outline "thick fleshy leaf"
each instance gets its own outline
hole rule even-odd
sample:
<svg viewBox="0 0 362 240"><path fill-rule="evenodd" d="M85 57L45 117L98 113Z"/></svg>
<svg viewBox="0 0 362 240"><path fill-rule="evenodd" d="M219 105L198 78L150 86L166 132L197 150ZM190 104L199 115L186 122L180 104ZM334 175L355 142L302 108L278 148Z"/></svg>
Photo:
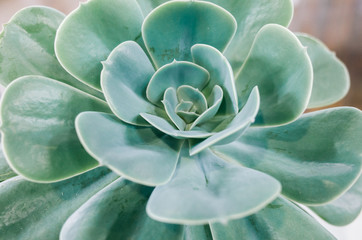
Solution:
<svg viewBox="0 0 362 240"><path fill-rule="evenodd" d="M306 34L297 34L297 36L303 45L307 47L307 51L313 66L313 87L311 97L308 106L310 108L323 107L334 103L342 99L348 92L350 85L349 75L346 66L336 57L335 53L330 51L322 42L313 37Z"/></svg>
<svg viewBox="0 0 362 240"><path fill-rule="evenodd" d="M176 112L181 111L190 111L193 105L193 103L188 101L185 101L181 100L181 103L180 101L178 105L177 105L175 110Z"/></svg>
<svg viewBox="0 0 362 240"><path fill-rule="evenodd" d="M163 118L158 116L145 113L141 113L140 115L148 122L153 126L162 132L166 133L166 134L174 137L179 139L196 138L205 138L210 136L214 134L215 133L207 132L205 131L196 127L192 130L188 131L182 131L178 130L169 122Z"/></svg>
<svg viewBox="0 0 362 240"><path fill-rule="evenodd" d="M283 126L271 128L249 128L239 140L224 146L217 146L212 149L219 155L238 162L244 166L253 168L267 173L279 180L283 187L283 194L289 198L304 204L321 204L334 200L348 188L360 174L362 149L360 145L360 140L362 136L362 114L360 110L346 107L330 109L306 114L293 123Z"/></svg>
<svg viewBox="0 0 362 240"><path fill-rule="evenodd" d="M58 30L55 42L55 51L57 56L64 68L68 70L72 75L90 86L100 90L100 75L102 68L101 61L105 60L113 49L121 43L128 40L133 40L142 44L141 31L141 27L143 19L142 13L136 1L137 0L93 0L85 3L81 3L80 7L67 16Z"/></svg>
<svg viewBox="0 0 362 240"><path fill-rule="evenodd" d="M209 222L222 221L244 217L256 212L265 206L277 197L281 189L278 181L266 174L226 162L214 155L209 150L205 150L198 155L193 157L189 157L187 144L185 144L182 150L179 165L173 178L169 183L155 188L147 204L147 212L150 217L154 219L162 222L182 224L205 224Z"/></svg>
<svg viewBox="0 0 362 240"><path fill-rule="evenodd" d="M117 175L104 168L98 168L76 177L61 182L50 184L42 184L34 183L24 180L20 177L16 177L0 183L0 235L2 239L37 240L41 239L54 240L58 239L61 228L64 223L69 216L91 197L118 177Z"/></svg>
<svg viewBox="0 0 362 240"><path fill-rule="evenodd" d="M10 178L16 176L16 175L11 169L7 163L6 159L4 155L1 142L0 143L0 182ZM1 133L0 136L1 138Z"/></svg>
<svg viewBox="0 0 362 240"><path fill-rule="evenodd" d="M350 223L360 215L362 207L362 177L360 177L354 185L345 193L340 197L333 201L325 205L318 206L314 206L310 207L313 211L326 221L334 225L342 226Z"/></svg>
<svg viewBox="0 0 362 240"><path fill-rule="evenodd" d="M63 226L60 236L60 240L71 240L86 239L90 240L107 239L132 239L145 240L154 239L177 240L212 240L210 230L208 226L184 226L167 224L155 221L149 218L145 211L146 202L153 189L130 182L123 179L119 179L100 191L77 210L72 215Z"/></svg>
<svg viewBox="0 0 362 240"><path fill-rule="evenodd" d="M261 101L260 108L255 124L257 125L268 126L285 124L294 120L302 114L306 108L309 100L312 88L312 66L306 50L292 32L280 25L270 24L263 27L258 33L248 56L236 78L236 87L239 98L239 106L244 105L249 94L254 86L259 87Z"/></svg>
<svg viewBox="0 0 362 240"><path fill-rule="evenodd" d="M162 101L163 104L166 112L171 121L173 122L178 129L182 131L185 130L186 124L182 118L178 115L177 116L176 110L179 102L177 98L176 90L173 88L171 87L167 89L164 94L164 98ZM182 103L186 103L187 105L187 101ZM193 104L191 102L191 108Z"/></svg>
<svg viewBox="0 0 362 240"><path fill-rule="evenodd" d="M167 88L172 87L176 89L183 85L189 85L195 88L202 89L207 83L209 79L209 73L203 68L195 64L190 62L178 61L173 61L172 63L168 64L157 70L151 79L146 90L147 97L149 101L157 105L161 105L161 99L163 98L164 92Z"/></svg>
<svg viewBox="0 0 362 240"><path fill-rule="evenodd" d="M139 127L125 124L113 115L95 112L83 112L76 118L76 129L81 142L90 155L96 159L103 165L105 165L124 177L138 183L145 185L153 186L165 183L171 178L177 164L180 146L178 141L151 128Z"/></svg>
<svg viewBox="0 0 362 240"><path fill-rule="evenodd" d="M232 221L225 224L217 223L211 224L211 228L214 240L234 239L243 240L262 240L266 239L281 240L289 239L298 240L314 239L317 240L330 240L335 239L332 234L322 227L316 220L301 209L287 200L279 198L255 214L248 217Z"/></svg>
<svg viewBox="0 0 362 240"><path fill-rule="evenodd" d="M177 94L178 100L181 102L183 100L187 102L192 102L193 104L193 108L195 109L191 109L191 111L195 110L195 112L200 114L204 112L207 108L207 101L205 97L202 92L198 89L190 86L188 85L183 85L177 88Z"/></svg>
<svg viewBox="0 0 362 240"><path fill-rule="evenodd" d="M231 121L226 128L203 141L193 146L190 150L190 155L194 155L211 146L217 144L225 144L236 139L249 127L251 123L253 123L258 112L260 103L259 92L256 86L251 93L247 102L243 108Z"/></svg>
<svg viewBox="0 0 362 240"><path fill-rule="evenodd" d="M193 129L196 125L204 123L213 118L217 113L221 105L223 98L223 91L221 87L217 85L214 87L207 100L209 108L198 117L192 124L189 129L189 130Z"/></svg>
<svg viewBox="0 0 362 240"><path fill-rule="evenodd" d="M235 35L224 54L232 65L235 73L237 73L247 56L255 37L258 32L264 25L272 23L278 24L287 27L292 19L293 11L293 5L291 0L257 0L259 1L251 0L209 0L224 8L234 16L237 22L238 27Z"/></svg>
<svg viewBox="0 0 362 240"><path fill-rule="evenodd" d="M105 95L107 102L114 113L116 115L122 120L131 124L147 126L148 125L143 118L139 116L140 112L154 113L162 111L148 101L145 95L147 86L152 76L155 72L152 65L147 56L142 49L136 42L130 41L126 41L115 48L108 57L107 61L103 62L103 70L101 74L101 85ZM132 107L130 107L130 103L132 103Z"/></svg>
<svg viewBox="0 0 362 240"><path fill-rule="evenodd" d="M231 14L222 8L209 2L203 1L188 1L183 0L179 1L175 0L164 4L155 9L146 17L142 27L142 34L147 48L155 64L158 68L170 62L174 59L181 61L191 61L191 47L195 44L199 43L211 45L221 51L225 49L231 39L234 35L236 28L236 24L235 20Z"/></svg>
<svg viewBox="0 0 362 240"><path fill-rule="evenodd" d="M142 10L144 16L147 16L153 9L162 4L170 0L137 0L137 1L139 5Z"/></svg>
<svg viewBox="0 0 362 240"><path fill-rule="evenodd" d="M200 44L195 44L191 49L192 56L195 63L205 68L209 72L210 76L210 80L207 87L202 91L207 95L212 91L215 85L219 85L223 91L223 101L220 110L220 114L237 114L239 109L238 108L238 99L236 91L235 86L233 71L229 63L225 57L216 49L208 45Z"/></svg>
<svg viewBox="0 0 362 240"><path fill-rule="evenodd" d="M97 166L98 162L91 158L83 148L77 136L74 125L75 117L81 112L89 110L102 111L110 112L106 103L98 99L67 85L48 78L37 76L26 76L18 79L10 84L4 93L1 105L1 113L4 152L12 168L24 177L33 181L44 182L49 182L61 180L79 174Z"/></svg>
<svg viewBox="0 0 362 240"><path fill-rule="evenodd" d="M39 75L55 79L68 84L98 97L102 98L102 94L77 80L64 70L56 58L54 50L54 42L56 31L66 15L54 9L46 7L28 7L20 11L13 16L9 23L5 24L3 32L0 35L0 84L7 85L19 77L27 75Z"/></svg>

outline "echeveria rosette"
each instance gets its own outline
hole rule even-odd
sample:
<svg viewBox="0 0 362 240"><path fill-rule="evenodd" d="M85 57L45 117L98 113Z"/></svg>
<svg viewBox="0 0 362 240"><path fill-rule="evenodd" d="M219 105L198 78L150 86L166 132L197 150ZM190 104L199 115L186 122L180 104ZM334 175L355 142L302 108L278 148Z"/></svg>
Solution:
<svg viewBox="0 0 362 240"><path fill-rule="evenodd" d="M362 131L361 111L351 108L337 108L301 115L306 108L328 104L341 98L348 87L348 75L343 65L320 42L306 35L295 35L280 25L287 26L293 14L290 0L261 1L174 1L158 6L167 1L90 0L61 21L63 16L54 10L40 7L28 8L18 13L0 36L0 55L6 60L11 53L4 46L10 44L17 30L36 46L29 53L30 57L46 56L51 62L35 62L34 67L20 68L10 61L0 62L0 68L11 67L2 83L9 84L1 104L3 144L7 161L16 172L30 180L40 182L62 182L47 184L30 183L17 176L0 184L1 195L6 196L0 204L1 234L9 238L23 236L29 239L51 238L72 239L126 238L199 239L231 239L241 235L250 237L282 239L294 234L295 238L331 239L331 235L290 201L306 204L328 221L340 225L352 221L361 209L360 203L347 210L344 203L360 199L359 181L351 188L361 169L360 149L357 143ZM327 94L332 84L322 84L328 80L338 86L337 92ZM323 69L337 70L337 74L326 74ZM20 188L24 197L14 199ZM48 227L35 227L33 220ZM111 173L98 165L105 165L115 173ZM54 66L59 76L49 73ZM58 215L50 224L49 217ZM55 37L55 53L52 47Z"/></svg>

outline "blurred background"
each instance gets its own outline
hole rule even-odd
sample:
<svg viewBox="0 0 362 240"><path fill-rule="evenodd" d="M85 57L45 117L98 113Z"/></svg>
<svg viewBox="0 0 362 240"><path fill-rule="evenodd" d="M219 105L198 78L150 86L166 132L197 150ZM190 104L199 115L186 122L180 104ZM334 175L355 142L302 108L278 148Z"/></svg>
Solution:
<svg viewBox="0 0 362 240"><path fill-rule="evenodd" d="M323 41L331 50L335 51L337 55L346 65L349 71L351 78L351 87L350 91L346 97L334 106L344 105L349 106L354 106L362 110L362 0L294 0L295 6L294 17L290 27L291 30L297 32L304 32L315 36ZM32 5L43 5L55 8L67 14L78 6L80 1L76 0L0 0L0 24L6 23L14 13L24 7ZM353 223L347 227L333 227L327 224L324 224L329 230L335 234L338 239L345 240L358 240L362 239L362 216Z"/></svg>

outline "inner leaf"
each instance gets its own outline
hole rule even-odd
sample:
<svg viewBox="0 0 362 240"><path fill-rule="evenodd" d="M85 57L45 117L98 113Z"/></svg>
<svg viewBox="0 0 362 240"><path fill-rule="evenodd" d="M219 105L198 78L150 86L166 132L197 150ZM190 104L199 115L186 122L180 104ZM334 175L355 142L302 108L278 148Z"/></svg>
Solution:
<svg viewBox="0 0 362 240"><path fill-rule="evenodd" d="M207 108L207 101L204 95L197 89L187 85L182 85L184 86L180 86L177 90L177 96L179 101L183 100L188 102L192 102L193 104L194 105L190 108L191 112L195 112L200 114L204 112Z"/></svg>

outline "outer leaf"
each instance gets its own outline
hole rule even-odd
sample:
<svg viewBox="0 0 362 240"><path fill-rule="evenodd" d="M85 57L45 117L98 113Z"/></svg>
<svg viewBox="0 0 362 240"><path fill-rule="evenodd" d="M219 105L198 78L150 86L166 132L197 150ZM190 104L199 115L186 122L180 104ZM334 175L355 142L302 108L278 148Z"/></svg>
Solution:
<svg viewBox="0 0 362 240"><path fill-rule="evenodd" d="M145 113L141 113L140 115L148 122L157 129L169 135L179 139L196 138L205 138L210 136L214 134L215 133L205 131L196 127L192 130L188 131L181 131L176 129L171 123L164 119L164 118L149 114Z"/></svg>
<svg viewBox="0 0 362 240"><path fill-rule="evenodd" d="M50 184L44 184L32 183L17 177L8 180L4 182L0 183L0 234L2 239L34 240L45 239L50 240L59 238L59 233L63 224L69 216L93 195L117 178L117 175L104 168L98 168L81 175L58 183Z"/></svg>
<svg viewBox="0 0 362 240"><path fill-rule="evenodd" d="M203 91L207 95L212 91L215 85L218 85L222 88L224 96L220 111L221 114L237 114L239 109L238 106L238 99L236 91L235 86L232 68L226 58L216 49L208 45L196 44L191 49L192 56L195 63L205 68L210 74L210 80L207 87Z"/></svg>
<svg viewBox="0 0 362 240"><path fill-rule="evenodd" d="M147 126L147 122L139 116L139 113L144 112L156 114L157 111L162 111L147 100L145 94L147 86L152 76L155 72L151 63L141 47L136 43L132 41L126 41L117 46L108 57L107 61L103 63L103 70L101 74L101 85L108 103L114 113L122 120L131 124ZM128 106L132 103L132 107Z"/></svg>
<svg viewBox="0 0 362 240"><path fill-rule="evenodd" d="M191 55L191 48L194 44L199 43L207 44L213 46L222 52L225 49L231 39L234 35L236 28L236 24L235 20L231 14L220 7L209 2L201 1L178 0L166 3L160 6L153 11L146 17L142 27L142 34L147 48L157 68L158 68L170 62L174 59L188 61L192 60Z"/></svg>
<svg viewBox="0 0 362 240"><path fill-rule="evenodd" d="M212 233L215 240L233 239L244 240L262 240L266 239L281 240L289 239L298 240L311 239L326 240L335 239L332 234L325 229L312 217L295 205L282 198L278 198L270 204L255 214L246 218L235 220L225 224L216 223L211 225Z"/></svg>
<svg viewBox="0 0 362 240"><path fill-rule="evenodd" d="M96 159L102 164L107 166L117 173L135 182L152 186L166 183L171 177L176 167L178 159L179 142L174 139L151 128L141 128L125 124L118 120L115 116L103 113L93 112L83 112L76 118L76 129L81 142L90 155Z"/></svg>
<svg viewBox="0 0 362 240"><path fill-rule="evenodd" d="M141 35L141 25L143 20L143 16L136 0L92 0L85 3L81 3L80 7L67 16L61 25L57 33L55 44L55 50L57 56L64 68L77 78L90 86L100 90L100 75L102 68L101 61L105 60L113 49L123 41L132 40L142 42Z"/></svg>
<svg viewBox="0 0 362 240"><path fill-rule="evenodd" d="M170 0L138 0L137 1L139 5L142 10L144 16L147 16L153 9L162 4Z"/></svg>
<svg viewBox="0 0 362 240"><path fill-rule="evenodd" d="M361 212L362 206L362 177L360 177L354 185L344 194L340 197L333 201L325 205L317 206L310 207L312 210L329 223L340 226L346 225L350 223L355 219L356 219Z"/></svg>
<svg viewBox="0 0 362 240"><path fill-rule="evenodd" d="M236 19L238 26L236 33L230 44L224 54L227 57L233 68L236 74L245 60L251 47L255 37L260 29L265 25L271 23L279 24L286 27L288 26L292 18L293 12L293 5L291 0L257 0L259 1L251 0L210 0L213 2L229 11Z"/></svg>
<svg viewBox="0 0 362 240"><path fill-rule="evenodd" d="M315 38L306 34L297 34L297 36L303 45L307 47L308 54L312 62L314 75L313 84L313 88L310 100L308 104L308 108L323 107L334 103L342 99L348 92L350 85L349 75L346 66L336 57L335 53L330 51L324 44Z"/></svg>
<svg viewBox="0 0 362 240"><path fill-rule="evenodd" d="M163 98L164 92L167 88L172 87L176 89L182 85L189 85L199 89L202 89L207 83L209 79L209 73L203 68L195 64L190 62L178 61L173 61L172 63L168 64L157 70L157 71L153 76L149 83L146 91L147 97L149 101L157 105L161 105L161 99Z"/></svg>
<svg viewBox="0 0 362 240"><path fill-rule="evenodd" d="M217 133L203 141L193 146L190 150L190 155L194 155L209 147L218 143L221 144L225 144L230 142L230 139L234 140L244 133L247 128L253 123L258 112L260 103L259 92L256 86L251 93L247 102L243 108L232 120L225 129Z"/></svg>
<svg viewBox="0 0 362 240"><path fill-rule="evenodd" d="M16 176L16 175L11 169L8 164L7 165L6 159L3 152L2 145L1 143L0 145L0 182L10 178ZM1 133L0 135L1 137Z"/></svg>
<svg viewBox="0 0 362 240"><path fill-rule="evenodd" d="M165 224L153 220L148 217L144 209L147 201L152 189L126 181L123 179L119 179L108 186L94 196L75 212L71 216L64 225L60 235L60 239L72 240L73 239L96 239L130 239L147 240L151 239L180 240L192 240L197 239L204 240L212 240L209 226L194 226L196 227Z"/></svg>
<svg viewBox="0 0 362 240"><path fill-rule="evenodd" d="M222 221L244 217L258 211L274 199L279 194L280 188L280 183L268 175L250 169L227 163L214 155L208 150L203 151L198 155L192 158L188 154L188 149L185 144L181 154L181 159L177 170L172 180L165 185L159 186L154 190L148 202L146 210L149 216L156 220L169 223L188 224L205 224L209 222Z"/></svg>
<svg viewBox="0 0 362 240"><path fill-rule="evenodd" d="M259 113L256 120L256 125L269 126L285 124L294 120L300 116L306 108L308 103L312 88L312 65L305 49L300 43L293 33L280 25L270 24L263 27L259 32L256 37L251 50L236 79L236 86L241 106L244 105L249 94L254 86L258 86L260 91L261 104Z"/></svg>
<svg viewBox="0 0 362 240"><path fill-rule="evenodd" d="M250 128L239 140L228 145L215 147L214 150L221 156L239 162L244 166L253 168L267 173L273 176L281 182L283 187L283 194L289 198L304 204L321 204L335 199L350 187L361 172L361 154L360 139L362 135L362 112L353 108L335 108L306 114L298 120L285 126L270 128Z"/></svg>
<svg viewBox="0 0 362 240"><path fill-rule="evenodd" d="M40 75L52 78L68 84L98 97L102 98L102 94L90 88L73 77L66 72L59 63L55 55L54 48L54 42L56 31L60 24L64 18L64 14L54 9L45 7L31 7L25 8L14 15L9 23L5 24L3 32L0 35L0 84L7 85L19 77L27 75Z"/></svg>
<svg viewBox="0 0 362 240"><path fill-rule="evenodd" d="M98 99L69 86L45 77L35 76L26 76L18 79L10 84L4 94L1 105L1 112L4 152L12 168L18 173L30 180L40 182L47 182L58 181L79 174L97 166L97 161L90 157L83 148L75 132L74 121L78 113L89 110L104 111L109 111L106 103Z"/></svg>

